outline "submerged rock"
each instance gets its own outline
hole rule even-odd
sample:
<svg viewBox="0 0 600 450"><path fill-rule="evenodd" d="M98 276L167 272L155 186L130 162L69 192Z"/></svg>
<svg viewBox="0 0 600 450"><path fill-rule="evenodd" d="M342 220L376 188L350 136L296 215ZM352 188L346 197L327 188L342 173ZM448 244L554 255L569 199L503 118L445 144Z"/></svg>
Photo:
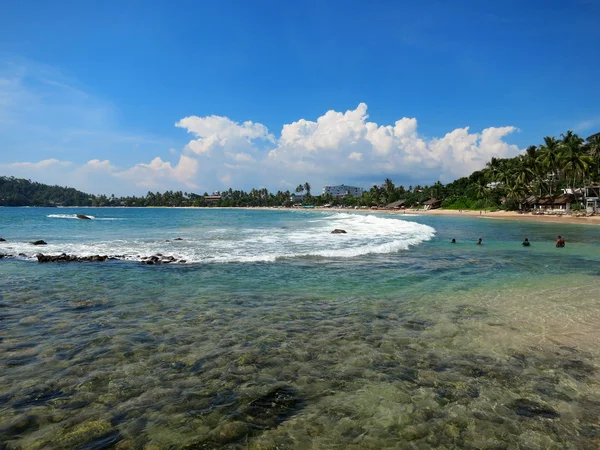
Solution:
<svg viewBox="0 0 600 450"><path fill-rule="evenodd" d="M36 257L40 263L59 262L103 262L109 259L107 255L102 256L98 255L79 257L74 255L68 255L64 253L59 255L45 255L40 253L36 255Z"/></svg>
<svg viewBox="0 0 600 450"><path fill-rule="evenodd" d="M558 412L549 406L543 404L532 400L526 399L521 398L514 401L510 406L514 411L518 415L528 417L533 417L556 418L560 416Z"/></svg>
<svg viewBox="0 0 600 450"><path fill-rule="evenodd" d="M175 238L174 241L182 241L183 239L179 237L177 238Z"/></svg>
<svg viewBox="0 0 600 450"><path fill-rule="evenodd" d="M295 414L305 406L305 401L299 397L295 389L289 386L282 386L253 401L243 412L247 422L258 428L269 429L275 428L280 424Z"/></svg>
<svg viewBox="0 0 600 450"><path fill-rule="evenodd" d="M91 217L81 214L76 214L76 216L78 219L87 220L91 220Z"/></svg>
<svg viewBox="0 0 600 450"><path fill-rule="evenodd" d="M37 240L30 243L33 245L47 245L47 243L43 240Z"/></svg>
<svg viewBox="0 0 600 450"><path fill-rule="evenodd" d="M84 445L87 448L105 448L118 442L121 439L117 432L113 429L108 421L104 420L95 420L81 423L77 425L70 431L62 435L58 438L56 443L61 447L66 448L73 448Z"/></svg>
<svg viewBox="0 0 600 450"><path fill-rule="evenodd" d="M0 242L6 242L6 240L5 239L0 237Z"/></svg>
<svg viewBox="0 0 600 450"><path fill-rule="evenodd" d="M12 406L16 409L28 408L35 406L45 405L49 402L67 395L60 389L48 386L49 387L33 388L25 391L22 395L18 396Z"/></svg>
<svg viewBox="0 0 600 450"><path fill-rule="evenodd" d="M347 232L345 230L341 229L335 229L330 233L333 234L346 234Z"/></svg>

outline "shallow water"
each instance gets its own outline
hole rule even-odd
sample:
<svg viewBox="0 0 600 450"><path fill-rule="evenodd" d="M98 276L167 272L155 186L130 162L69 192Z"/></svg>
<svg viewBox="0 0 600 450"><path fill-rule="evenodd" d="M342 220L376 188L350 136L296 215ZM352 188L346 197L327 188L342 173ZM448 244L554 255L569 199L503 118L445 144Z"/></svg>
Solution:
<svg viewBox="0 0 600 450"><path fill-rule="evenodd" d="M405 221L434 229L384 222L405 219L379 215L334 218L319 212L224 212L169 210L86 210L92 215L126 219L92 223L106 228L94 229L82 221L48 218L48 209L2 210L0 217L8 247L41 237L57 247L121 239L128 242L137 231L150 244L179 236L192 241L194 221L211 220L213 229L252 229L251 235L270 234L275 248L244 247L265 255L300 249L298 255L266 261L236 262L236 250L230 248L231 262L200 261L195 264L150 266L124 260L99 263L41 264L25 259L0 259L0 439L9 448L314 448L557 448L597 448L600 444L600 399L597 344L600 331L599 242L595 227L520 224L464 218L412 217ZM337 251L367 247L369 231L390 251L340 257L318 253L335 236L324 232L341 220L353 227L360 243L333 241ZM324 231L310 247L277 241L273 228L299 234L301 228ZM567 237L567 248L555 249L552 241L557 233ZM395 241L419 234L420 240L403 247ZM534 244L526 250L518 245L525 234ZM484 247L472 244L483 236ZM229 248L219 242L212 249ZM454 236L460 244L447 243Z"/></svg>

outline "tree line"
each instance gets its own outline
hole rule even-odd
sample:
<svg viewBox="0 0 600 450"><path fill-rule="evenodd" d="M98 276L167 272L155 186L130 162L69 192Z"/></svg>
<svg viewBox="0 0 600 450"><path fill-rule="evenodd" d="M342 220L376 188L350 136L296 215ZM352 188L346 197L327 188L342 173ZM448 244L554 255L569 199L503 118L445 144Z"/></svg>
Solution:
<svg viewBox="0 0 600 450"><path fill-rule="evenodd" d="M0 177L0 206L116 206L139 207L205 207L209 206L226 207L290 207L299 203L305 206L334 206L359 207L384 206L402 199L407 207L417 206L431 198L440 199L443 207L451 209L518 208L523 198L529 195L540 196L544 195L555 196L566 190L577 193L577 189L586 185L600 182L600 132L584 139L569 130L559 138L546 136L541 145L528 147L524 153L513 158L492 158L483 169L444 185L438 181L432 185L396 186L389 177L380 185L374 185L359 197L347 196L339 198L328 195L312 195L310 183L299 184L294 190L271 192L264 188L247 191L230 189L220 193L219 197L210 199L208 193L200 194L179 191L149 192L144 196L130 196L122 197L88 194L69 187L53 186L12 177Z"/></svg>

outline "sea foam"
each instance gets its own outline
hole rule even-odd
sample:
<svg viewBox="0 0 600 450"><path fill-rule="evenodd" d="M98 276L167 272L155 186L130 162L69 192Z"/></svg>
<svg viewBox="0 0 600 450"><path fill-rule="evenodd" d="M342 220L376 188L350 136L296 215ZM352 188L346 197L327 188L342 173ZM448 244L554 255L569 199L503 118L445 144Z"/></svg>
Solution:
<svg viewBox="0 0 600 450"><path fill-rule="evenodd" d="M292 258L354 258L371 254L386 254L406 250L432 238L436 231L429 226L395 217L384 217L372 214L331 212L319 214L301 212L289 212L293 219L288 226L283 227L267 222L254 226L250 221L235 225L221 223L210 229L191 229L184 233L180 242L166 238L159 228L150 233L134 237L124 231L124 235L117 239L80 242L76 237L63 236L60 243L53 241L50 235L46 240L49 244L42 247L34 247L25 242L13 242L5 249L14 254L22 253L31 259L36 253L53 254L67 253L78 256L103 255L118 255L121 259L138 261L143 257L159 253L173 256L188 263L270 262ZM75 214L49 214L49 218L77 219ZM347 234L331 234L332 229L345 229Z"/></svg>

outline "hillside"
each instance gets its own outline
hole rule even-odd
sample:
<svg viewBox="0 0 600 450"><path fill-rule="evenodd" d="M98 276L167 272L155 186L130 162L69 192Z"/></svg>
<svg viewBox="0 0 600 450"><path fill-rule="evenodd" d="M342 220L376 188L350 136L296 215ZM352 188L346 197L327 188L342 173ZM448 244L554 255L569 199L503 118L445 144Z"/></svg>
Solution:
<svg viewBox="0 0 600 450"><path fill-rule="evenodd" d="M92 195L68 187L52 186L28 180L11 177L0 176L0 206L92 206Z"/></svg>

